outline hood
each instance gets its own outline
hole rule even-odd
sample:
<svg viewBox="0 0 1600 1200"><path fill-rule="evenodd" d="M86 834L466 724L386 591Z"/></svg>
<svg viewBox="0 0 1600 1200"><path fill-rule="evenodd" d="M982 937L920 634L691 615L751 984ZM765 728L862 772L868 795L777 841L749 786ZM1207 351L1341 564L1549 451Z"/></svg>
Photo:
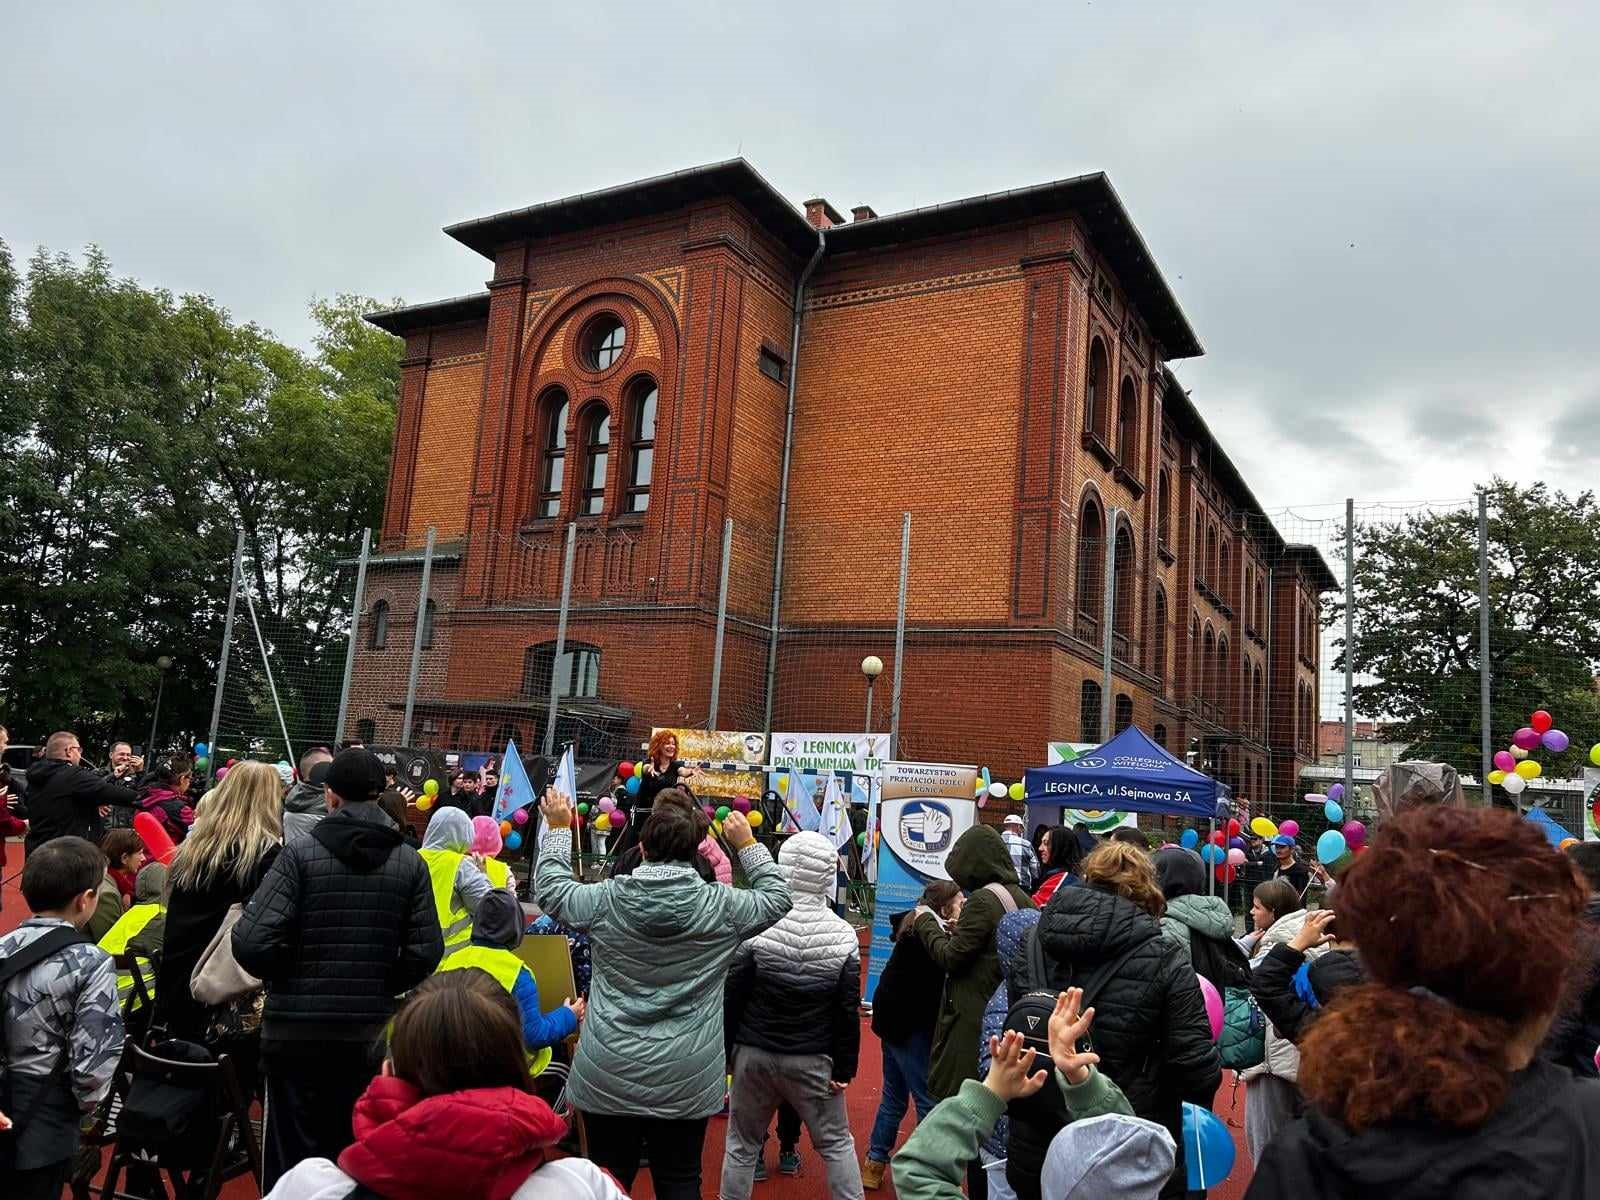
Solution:
<svg viewBox="0 0 1600 1200"><path fill-rule="evenodd" d="M624 903L631 928L642 937L660 940L673 938L699 926L703 919L706 903L705 887L718 886L702 877L696 866L688 863L651 863L646 860L633 873L623 878L626 896Z"/></svg>
<svg viewBox="0 0 1600 1200"><path fill-rule="evenodd" d="M323 812L326 807L325 793L322 785L301 781L294 784L284 796L284 807L286 812L300 813Z"/></svg>
<svg viewBox="0 0 1600 1200"><path fill-rule="evenodd" d="M1155 1200L1172 1174L1175 1158L1175 1142L1170 1132L1158 1123L1129 1115L1109 1114L1072 1122L1053 1137L1041 1171L1041 1194L1049 1200L1096 1200L1113 1195L1121 1200Z"/></svg>
<svg viewBox="0 0 1600 1200"><path fill-rule="evenodd" d="M513 892L506 888L496 888L487 893L481 901L473 919L471 940L474 944L511 950L515 950L522 940L525 921L521 904Z"/></svg>
<svg viewBox="0 0 1600 1200"><path fill-rule="evenodd" d="M998 925L996 933L996 945L999 961L1006 974L1006 985L1010 986L1012 966L1017 959L1024 938L1038 923L1041 915L1039 909L1021 909L1004 915Z"/></svg>
<svg viewBox="0 0 1600 1200"><path fill-rule="evenodd" d="M28 766L26 777L30 789L37 789L62 771L75 769L73 765L64 760L41 759Z"/></svg>
<svg viewBox="0 0 1600 1200"><path fill-rule="evenodd" d="M176 799L188 803L188 794L179 792L167 786L158 784L150 787L140 796L140 803L148 805Z"/></svg>
<svg viewBox="0 0 1600 1200"><path fill-rule="evenodd" d="M423 850L446 850L461 853L469 852L473 837L472 821L463 810L453 807L435 808L424 835Z"/></svg>
<svg viewBox="0 0 1600 1200"><path fill-rule="evenodd" d="M370 872L382 866L394 849L402 845L401 835L374 802L347 804L316 824L310 834L344 864L357 872Z"/></svg>
<svg viewBox="0 0 1600 1200"><path fill-rule="evenodd" d="M167 867L157 861L146 865L140 870L136 878L134 902L137 904L158 903L167 884L169 871Z"/></svg>
<svg viewBox="0 0 1600 1200"><path fill-rule="evenodd" d="M547 1158L555 1143L566 1134L566 1126L541 1099L513 1088L476 1089L421 1099L413 1085L392 1077L379 1076L370 1084L352 1112L354 1142L339 1155L338 1167L363 1185L391 1200L430 1200L442 1196L471 1196L491 1200L507 1200Z"/></svg>
<svg viewBox="0 0 1600 1200"><path fill-rule="evenodd" d="M829 893L835 883L838 867L838 853L829 840L820 833L803 831L788 838L780 849L778 857L778 866L784 872L795 900L805 898L820 901Z"/></svg>
<svg viewBox="0 0 1600 1200"><path fill-rule="evenodd" d="M1093 964L1117 958L1138 943L1161 937L1159 925L1145 910L1119 895L1086 886L1059 889L1051 899L1041 918L1038 934L1048 955L1052 958L1074 963Z"/></svg>
<svg viewBox="0 0 1600 1200"><path fill-rule="evenodd" d="M1015 870L1008 851L998 832L988 825L976 825L962 834L947 855L944 867L952 880L969 895L994 882L1013 886L1017 884Z"/></svg>
<svg viewBox="0 0 1600 1200"><path fill-rule="evenodd" d="M1205 869L1204 864L1198 853L1175 846L1160 849L1153 857L1159 885L1167 901L1184 896L1202 895L1206 892Z"/></svg>
<svg viewBox="0 0 1600 1200"><path fill-rule="evenodd" d="M1206 937L1219 940L1232 938L1234 928L1232 911L1221 896L1183 895L1168 901L1165 915Z"/></svg>

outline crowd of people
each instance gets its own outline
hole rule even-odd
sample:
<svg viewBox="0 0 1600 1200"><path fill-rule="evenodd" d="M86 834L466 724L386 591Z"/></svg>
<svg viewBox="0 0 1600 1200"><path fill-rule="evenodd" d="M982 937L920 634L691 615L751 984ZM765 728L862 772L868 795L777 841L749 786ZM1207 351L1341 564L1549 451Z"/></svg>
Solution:
<svg viewBox="0 0 1600 1200"><path fill-rule="evenodd" d="M432 811L419 839L391 774L364 748L309 750L290 772L247 759L202 793L187 754L146 765L121 742L104 773L83 766L77 737L55 733L17 791L0 786L0 834L25 838L22 893L32 915L0 942L0 1196L59 1198L132 1039L164 1055L230 1063L244 1093L262 1100L262 1193L277 1200L625 1197L645 1168L661 1200L701 1197L708 1123L727 1116L718 1194L745 1200L764 1177L775 1119L781 1171L798 1169L797 1138L806 1136L826 1167L816 1193L857 1200L890 1182L906 1200L1192 1196L1188 1109L1211 1109L1228 1068L1244 1086L1251 1198L1581 1196L1600 1195L1600 984L1600 843L1560 852L1515 812L1424 803L1387 818L1315 908L1307 904L1314 873L1291 844L1263 846L1243 931L1198 853L1125 829L1102 839L1081 828L974 825L957 839L917 905L891 917L893 945L870 1008L884 1082L871 1134L857 1142L846 1103L862 1054L861 939L830 903L841 852L822 834L799 832L762 842L737 810L713 826L670 739L653 742L610 869L594 881L575 862L575 798L547 790L524 903L502 852L498 826L459 788ZM576 987L558 1001L517 950L529 931L566 938ZM162 863L131 823L141 813L176 847ZM540 1085L559 1059L564 1118Z"/></svg>

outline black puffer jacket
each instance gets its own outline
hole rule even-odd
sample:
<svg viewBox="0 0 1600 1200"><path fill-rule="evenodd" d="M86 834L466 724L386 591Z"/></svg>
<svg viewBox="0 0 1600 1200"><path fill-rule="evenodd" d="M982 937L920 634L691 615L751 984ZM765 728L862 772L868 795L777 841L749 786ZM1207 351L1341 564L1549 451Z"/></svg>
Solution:
<svg viewBox="0 0 1600 1200"><path fill-rule="evenodd" d="M1596 1062L1596 1047L1600 1045L1600 898L1591 898L1587 908L1584 934L1585 954L1580 958L1579 976L1575 981L1573 1006L1559 1017L1553 1026L1542 1054L1578 1075L1592 1077L1600 1074L1600 1066Z"/></svg>
<svg viewBox="0 0 1600 1200"><path fill-rule="evenodd" d="M1339 989L1366 981L1364 970L1354 952L1346 949L1333 949L1315 959L1307 973L1308 996L1295 984L1296 977L1305 960L1305 954L1286 944L1275 944L1255 969L1250 980L1250 990L1262 1012L1283 1037L1298 1045L1312 1018L1330 1002Z"/></svg>
<svg viewBox="0 0 1600 1200"><path fill-rule="evenodd" d="M25 851L30 854L41 845L58 837L76 836L98 843L106 826L98 811L103 806L134 807L138 795L131 789L114 784L91 769L62 760L47 759L35 762L28 770L26 802L29 831L25 839Z"/></svg>
<svg viewBox="0 0 1600 1200"><path fill-rule="evenodd" d="M374 1039L395 1010L396 998L431 974L443 955L443 943L426 867L375 803L346 804L281 852L232 931L232 946L237 962L269 985L263 1024L263 1049L315 1042L365 1042Z"/></svg>
<svg viewBox="0 0 1600 1200"><path fill-rule="evenodd" d="M1221 1064L1197 980L1178 946L1163 936L1157 921L1129 900L1089 885L1059 890L1045 908L1036 931L1052 974L1046 986L1062 988L1133 951L1095 998L1095 1021L1089 1035L1100 1058L1099 1069L1122 1089L1136 1115L1166 1125L1180 1149L1172 1181L1162 1195L1182 1194L1185 1174L1181 1151L1181 1102L1188 1101L1210 1108L1221 1081ZM1010 1132L1008 1177L1021 1200L1037 1197L1044 1155L1057 1128L1040 1128L1013 1115ZM1025 964L1026 943L1011 974L1036 987Z"/></svg>

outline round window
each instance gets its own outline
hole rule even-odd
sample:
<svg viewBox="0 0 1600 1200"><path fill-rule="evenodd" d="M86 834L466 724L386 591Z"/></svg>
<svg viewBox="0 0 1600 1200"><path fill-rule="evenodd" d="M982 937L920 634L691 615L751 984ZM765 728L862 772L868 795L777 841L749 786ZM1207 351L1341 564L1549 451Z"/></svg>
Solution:
<svg viewBox="0 0 1600 1200"><path fill-rule="evenodd" d="M594 318L584 329L580 343L580 351L583 362L591 370L602 371L608 369L622 357L626 341L626 330L621 321L611 314Z"/></svg>

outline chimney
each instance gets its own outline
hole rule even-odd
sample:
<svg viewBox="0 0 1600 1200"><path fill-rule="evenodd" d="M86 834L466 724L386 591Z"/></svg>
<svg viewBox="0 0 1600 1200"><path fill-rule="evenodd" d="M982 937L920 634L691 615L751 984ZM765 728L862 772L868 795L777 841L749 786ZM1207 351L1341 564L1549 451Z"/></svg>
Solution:
<svg viewBox="0 0 1600 1200"><path fill-rule="evenodd" d="M868 205L861 205L852 208L852 222L858 222L875 219L878 215L872 207Z"/></svg>
<svg viewBox="0 0 1600 1200"><path fill-rule="evenodd" d="M819 197L805 201L803 206L808 223L814 228L825 229L845 223L842 215L825 199Z"/></svg>

